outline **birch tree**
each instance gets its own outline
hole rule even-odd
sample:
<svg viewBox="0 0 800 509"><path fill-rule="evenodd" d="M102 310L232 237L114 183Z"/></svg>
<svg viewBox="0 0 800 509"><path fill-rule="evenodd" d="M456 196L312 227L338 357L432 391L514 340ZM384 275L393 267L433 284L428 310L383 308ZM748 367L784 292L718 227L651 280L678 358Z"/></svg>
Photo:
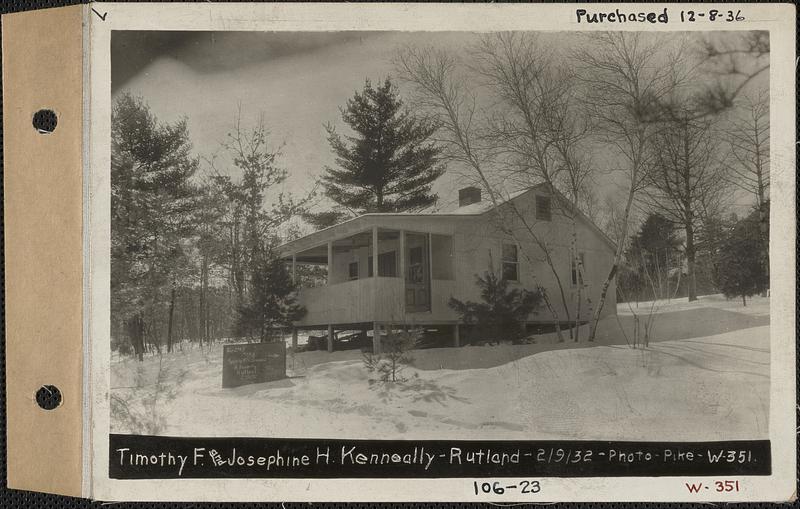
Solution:
<svg viewBox="0 0 800 509"><path fill-rule="evenodd" d="M576 274L573 301L575 316L571 318L564 285L557 268L551 265L568 321L574 321L575 329L569 333L573 339L578 340L583 287L583 268L579 250L577 221L579 205L584 199L584 192L592 171L591 159L587 156L587 143L592 127L581 110L575 78L567 65L556 63L557 55L536 36L523 33L508 32L483 36L471 54L473 61L472 67L483 80L490 94L495 100L489 122L489 138L505 157L504 173L526 188L544 181L551 189L562 191L569 203L554 199L556 210L571 222L570 258Z"/></svg>
<svg viewBox="0 0 800 509"><path fill-rule="evenodd" d="M660 41L638 32L605 32L588 35L585 48L577 52L575 57L579 65L579 78L584 86L584 102L588 112L596 121L603 141L619 163L615 169L625 188L624 207L620 218L620 237L627 239L632 206L636 195L644 187L651 156L647 149L652 138L660 127L660 123L653 121L653 111L659 111L661 102L667 99L682 80L676 71L681 51L667 52ZM626 242L617 242L613 262L603 283L594 310L588 340L593 341L608 291L619 269Z"/></svg>
<svg viewBox="0 0 800 509"><path fill-rule="evenodd" d="M468 172L486 192L494 206L494 210L502 216L499 221L506 234L517 237L517 232L507 227L508 219L518 220L527 234L525 238L533 242L544 255L548 266L555 272L555 263L546 242L537 234L534 227L512 203L503 201L503 196L496 185L492 171L497 154L487 146L485 133L479 126L476 95L464 86L458 75L458 60L445 52L433 49L407 48L398 53L395 63L400 79L414 87L416 107L434 117L439 126L437 137L444 149L443 154L449 161L466 168ZM543 300L555 323L558 340L565 341L561 330L561 318L545 288L539 285ZM536 262L534 254L522 249L523 255L531 263Z"/></svg>

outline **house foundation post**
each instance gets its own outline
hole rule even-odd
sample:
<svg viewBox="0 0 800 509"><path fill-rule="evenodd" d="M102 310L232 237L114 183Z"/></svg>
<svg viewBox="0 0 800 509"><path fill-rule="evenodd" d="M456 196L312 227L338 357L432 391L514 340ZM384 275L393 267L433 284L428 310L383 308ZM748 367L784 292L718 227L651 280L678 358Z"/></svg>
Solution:
<svg viewBox="0 0 800 509"><path fill-rule="evenodd" d="M459 347L461 346L460 341L460 327L458 323L456 323L453 327L453 346L455 347Z"/></svg>
<svg viewBox="0 0 800 509"><path fill-rule="evenodd" d="M332 325L328 325L327 332L327 349L328 353L333 352L333 346L334 334L333 327Z"/></svg>

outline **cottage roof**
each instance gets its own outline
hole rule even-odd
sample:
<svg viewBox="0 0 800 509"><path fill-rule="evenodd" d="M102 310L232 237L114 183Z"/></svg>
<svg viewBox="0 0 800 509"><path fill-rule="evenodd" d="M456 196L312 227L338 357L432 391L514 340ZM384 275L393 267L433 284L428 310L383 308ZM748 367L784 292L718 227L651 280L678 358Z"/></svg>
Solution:
<svg viewBox="0 0 800 509"><path fill-rule="evenodd" d="M564 205L571 206L566 198L558 191L550 188L547 184L540 184L503 196L496 197L496 204L489 200L484 200L444 212L436 211L402 212L394 213L368 213L357 216L332 226L317 231L305 236L283 244L277 249L284 254L288 254L300 248L304 248L313 244L325 242L333 237L337 237L339 232L350 234L357 223L362 223L362 226L380 226L385 222L381 218L418 218L422 219L473 216L479 216L531 192L538 190L557 196ZM607 235L579 210L576 209L577 217L593 229L612 250L616 250L616 245Z"/></svg>

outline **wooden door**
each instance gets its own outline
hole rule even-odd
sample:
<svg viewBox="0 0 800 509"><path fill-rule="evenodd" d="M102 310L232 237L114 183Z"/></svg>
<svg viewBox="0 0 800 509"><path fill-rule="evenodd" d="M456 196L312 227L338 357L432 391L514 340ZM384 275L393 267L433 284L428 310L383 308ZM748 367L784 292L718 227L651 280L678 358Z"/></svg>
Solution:
<svg viewBox="0 0 800 509"><path fill-rule="evenodd" d="M405 298L406 312L409 313L430 311L430 255L427 235L423 234L406 233L405 244Z"/></svg>

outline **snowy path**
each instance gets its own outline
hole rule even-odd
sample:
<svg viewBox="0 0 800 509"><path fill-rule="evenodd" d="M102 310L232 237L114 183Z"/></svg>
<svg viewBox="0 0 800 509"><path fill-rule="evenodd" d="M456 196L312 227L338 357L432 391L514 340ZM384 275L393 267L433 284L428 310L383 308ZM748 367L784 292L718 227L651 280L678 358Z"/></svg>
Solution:
<svg viewBox="0 0 800 509"><path fill-rule="evenodd" d="M407 368L403 374L408 380L400 385L369 384L358 352L308 352L294 358L296 368L305 362L304 374L276 382L226 389L220 387L221 347L205 355L195 350L164 361L171 376L184 371L187 379L178 389L175 399L157 404L164 425L159 434L211 436L278 436L395 439L529 439L682 440L753 439L768 437L769 355L768 302L755 302L742 314L722 299L709 299L673 310L664 305L653 339L648 349L630 349L610 327L598 346L553 344L545 338L536 345L505 345L417 351L417 368ZM145 378L153 376L157 361L148 359L141 368L133 360L115 363L112 386L131 386L138 368ZM117 389L114 395L141 398L146 389ZM136 432L129 423L115 418L112 429L117 432ZM705 335L692 337L691 330L701 330ZM707 334L711 327L722 333Z"/></svg>

